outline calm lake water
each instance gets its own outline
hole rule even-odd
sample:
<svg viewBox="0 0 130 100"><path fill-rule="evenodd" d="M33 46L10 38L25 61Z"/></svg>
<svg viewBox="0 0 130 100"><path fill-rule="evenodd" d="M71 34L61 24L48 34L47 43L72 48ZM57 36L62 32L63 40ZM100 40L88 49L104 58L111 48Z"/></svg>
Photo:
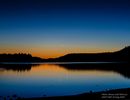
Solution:
<svg viewBox="0 0 130 100"><path fill-rule="evenodd" d="M114 70L110 69L109 70L110 65L105 64L102 66L104 67L107 65L108 69L104 69L100 68L100 64L84 64L72 63L68 64L64 63L57 64L59 63L53 63L33 64L29 64L25 63L27 64L5 64L1 65L0 70L0 96L11 96L15 94L16 95L20 97L35 97L52 96L71 95L72 95L89 92L90 91L100 91L108 89L126 88L130 87L130 80L129 76L123 75L124 72L121 73L117 68L117 71L114 67Z"/></svg>

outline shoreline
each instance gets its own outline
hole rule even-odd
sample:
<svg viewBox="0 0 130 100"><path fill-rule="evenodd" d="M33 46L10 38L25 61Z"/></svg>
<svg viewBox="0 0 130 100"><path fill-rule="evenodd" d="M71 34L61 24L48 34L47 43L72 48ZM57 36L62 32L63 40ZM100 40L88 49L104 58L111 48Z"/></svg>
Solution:
<svg viewBox="0 0 130 100"><path fill-rule="evenodd" d="M19 98L16 100L71 100L69 99L74 100L82 100L80 99L85 100L90 99L103 100L107 100L105 99L109 100L114 99L119 99L117 100L121 99L125 100L123 99L127 100L125 99L130 99L130 88L123 88L121 89L115 89L103 91L98 92L94 92L90 91L89 93L84 93L75 95L63 96L59 96L47 97L43 97L29 98Z"/></svg>
<svg viewBox="0 0 130 100"><path fill-rule="evenodd" d="M91 63L89 64L94 63L128 63L130 62L126 62L122 61L123 62L119 61L82 61L78 62L74 61L76 62L72 61L73 62L69 61L63 62L61 61L57 62L53 62L49 61L51 62L0 62L0 64L33 64L42 63L40 64L48 63L52 63L56 64L54 63L59 64L65 64L70 63L74 64L72 63L77 64L81 64L79 63L83 64L81 63L85 64L84 63L86 64L89 63L87 64Z"/></svg>

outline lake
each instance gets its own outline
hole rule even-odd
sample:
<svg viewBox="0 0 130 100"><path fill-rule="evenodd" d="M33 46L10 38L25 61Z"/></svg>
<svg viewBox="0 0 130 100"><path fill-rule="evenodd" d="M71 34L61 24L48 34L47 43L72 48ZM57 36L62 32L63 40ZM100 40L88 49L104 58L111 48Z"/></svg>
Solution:
<svg viewBox="0 0 130 100"><path fill-rule="evenodd" d="M9 96L16 95L19 97L27 97L25 98L32 97L55 96L72 95L74 95L88 92L93 91L99 91L111 89L126 88L130 88L130 76L127 67L130 67L122 64L96 63L6 63L0 65L0 96Z"/></svg>

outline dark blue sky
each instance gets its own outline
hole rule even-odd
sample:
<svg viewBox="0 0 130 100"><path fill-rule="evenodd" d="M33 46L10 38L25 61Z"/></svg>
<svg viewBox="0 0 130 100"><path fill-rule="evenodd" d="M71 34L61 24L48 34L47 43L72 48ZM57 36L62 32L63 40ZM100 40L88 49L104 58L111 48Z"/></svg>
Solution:
<svg viewBox="0 0 130 100"><path fill-rule="evenodd" d="M0 46L1 48L0 52L3 53L26 52L35 55L43 57L53 57L62 55L67 53L74 52L95 52L110 51L117 50L125 46L130 45L130 0L0 0Z"/></svg>

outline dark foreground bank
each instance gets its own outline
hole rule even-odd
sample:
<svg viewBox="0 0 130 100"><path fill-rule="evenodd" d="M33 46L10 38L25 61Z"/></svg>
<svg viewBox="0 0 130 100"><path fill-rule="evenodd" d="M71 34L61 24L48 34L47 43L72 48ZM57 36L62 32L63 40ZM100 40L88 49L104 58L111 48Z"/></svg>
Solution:
<svg viewBox="0 0 130 100"><path fill-rule="evenodd" d="M77 95L65 96L61 96L51 97L47 97L33 98L21 98L23 99L19 98L18 100L88 100L92 99L101 100L112 100L110 99L114 100L112 99L121 100L119 99L126 100L130 100L130 88L125 88L127 89L122 89L108 90L100 92L94 92L90 91L89 93L85 93Z"/></svg>

